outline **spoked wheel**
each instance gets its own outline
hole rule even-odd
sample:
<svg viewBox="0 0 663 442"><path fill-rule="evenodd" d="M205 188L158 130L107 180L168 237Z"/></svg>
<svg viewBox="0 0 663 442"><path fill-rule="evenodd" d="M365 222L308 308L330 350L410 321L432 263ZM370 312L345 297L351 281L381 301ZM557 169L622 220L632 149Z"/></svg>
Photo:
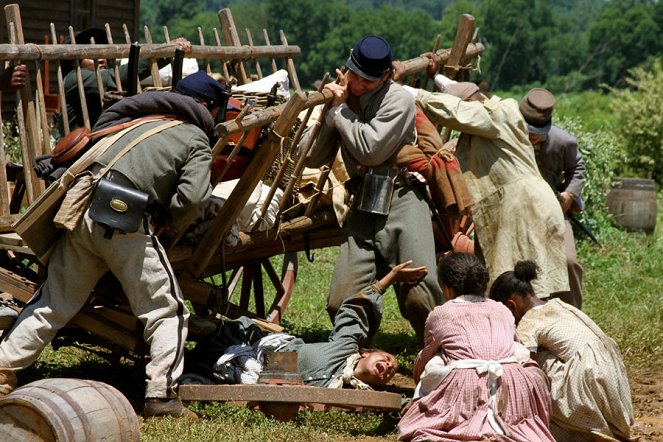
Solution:
<svg viewBox="0 0 663 442"><path fill-rule="evenodd" d="M228 302L237 305L240 311L249 312L253 307L255 315L275 324L279 323L289 303L294 288L298 266L298 259L297 252L290 252L283 255L267 258L261 258L247 262L233 271L228 283ZM276 267L281 266L281 274L277 274ZM239 292L239 299L236 300L236 292Z"/></svg>

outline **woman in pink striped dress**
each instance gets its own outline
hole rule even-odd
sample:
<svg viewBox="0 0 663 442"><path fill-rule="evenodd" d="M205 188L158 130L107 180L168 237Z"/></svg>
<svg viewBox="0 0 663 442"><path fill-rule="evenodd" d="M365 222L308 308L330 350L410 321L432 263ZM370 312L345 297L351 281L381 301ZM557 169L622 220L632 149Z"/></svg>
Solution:
<svg viewBox="0 0 663 442"><path fill-rule="evenodd" d="M399 440L410 441L554 441L548 429L551 404L545 375L529 357L528 350L516 345L514 317L506 307L483 296L488 280L488 271L474 255L452 254L442 259L438 268L438 278L442 286L447 302L432 311L426 320L424 347L414 363L414 379L418 384L413 401L399 423Z"/></svg>

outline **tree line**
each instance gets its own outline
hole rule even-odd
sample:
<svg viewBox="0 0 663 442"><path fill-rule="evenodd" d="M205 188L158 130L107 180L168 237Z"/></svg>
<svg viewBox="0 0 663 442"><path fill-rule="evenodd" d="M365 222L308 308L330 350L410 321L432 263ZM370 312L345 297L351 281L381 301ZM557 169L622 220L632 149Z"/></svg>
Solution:
<svg viewBox="0 0 663 442"><path fill-rule="evenodd" d="M141 23L156 29L167 24L171 36L183 35L195 43L199 42L197 27L204 29L206 42L214 42L212 28L219 26L216 12L225 6L231 9L240 35L245 43L244 28L251 29L255 44L262 44L262 29L270 30L272 43L278 42L278 30L284 30L290 44L299 45L303 56L296 62L301 83L306 86L345 63L350 46L365 34L371 33L384 36L392 44L396 58L408 59L432 48L437 34L442 34L442 47L451 47L459 17L463 12L475 15L479 40L487 47L472 77L487 79L493 89L506 90L516 87L522 88L537 84L559 92L595 89L600 85L624 86L629 69L650 62L651 58L663 52L663 3L655 0L487 0L331 0L324 2L315 0L141 0Z"/></svg>

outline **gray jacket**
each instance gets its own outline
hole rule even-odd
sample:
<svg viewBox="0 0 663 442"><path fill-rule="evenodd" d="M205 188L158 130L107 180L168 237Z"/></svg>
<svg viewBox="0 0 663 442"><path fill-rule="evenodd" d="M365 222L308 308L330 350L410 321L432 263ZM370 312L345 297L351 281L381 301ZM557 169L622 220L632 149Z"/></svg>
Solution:
<svg viewBox="0 0 663 442"><path fill-rule="evenodd" d="M580 197L582 188L584 184L585 163L579 152L576 138L556 126L552 127L545 140L534 147L537 164L541 174L548 184L559 192L568 192L576 197Z"/></svg>

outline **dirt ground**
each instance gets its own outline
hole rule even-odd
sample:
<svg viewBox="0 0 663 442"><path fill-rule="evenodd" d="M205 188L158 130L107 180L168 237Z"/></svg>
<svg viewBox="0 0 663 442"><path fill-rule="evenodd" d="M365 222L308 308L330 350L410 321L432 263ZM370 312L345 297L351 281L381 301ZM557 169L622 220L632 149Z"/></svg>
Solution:
<svg viewBox="0 0 663 442"><path fill-rule="evenodd" d="M663 442L663 367L656 369L649 368L643 369L629 369L629 378L632 392L632 396L635 424L632 430L632 435L634 439L640 442Z"/></svg>
<svg viewBox="0 0 663 442"><path fill-rule="evenodd" d="M632 437L635 442L663 442L663 367L659 368L629 369L629 378L632 394L633 408L635 423L632 429ZM415 387L413 380L407 376L397 375L392 382L397 390L411 390ZM366 442L372 442L372 439L362 439ZM385 439L375 438L375 442Z"/></svg>

